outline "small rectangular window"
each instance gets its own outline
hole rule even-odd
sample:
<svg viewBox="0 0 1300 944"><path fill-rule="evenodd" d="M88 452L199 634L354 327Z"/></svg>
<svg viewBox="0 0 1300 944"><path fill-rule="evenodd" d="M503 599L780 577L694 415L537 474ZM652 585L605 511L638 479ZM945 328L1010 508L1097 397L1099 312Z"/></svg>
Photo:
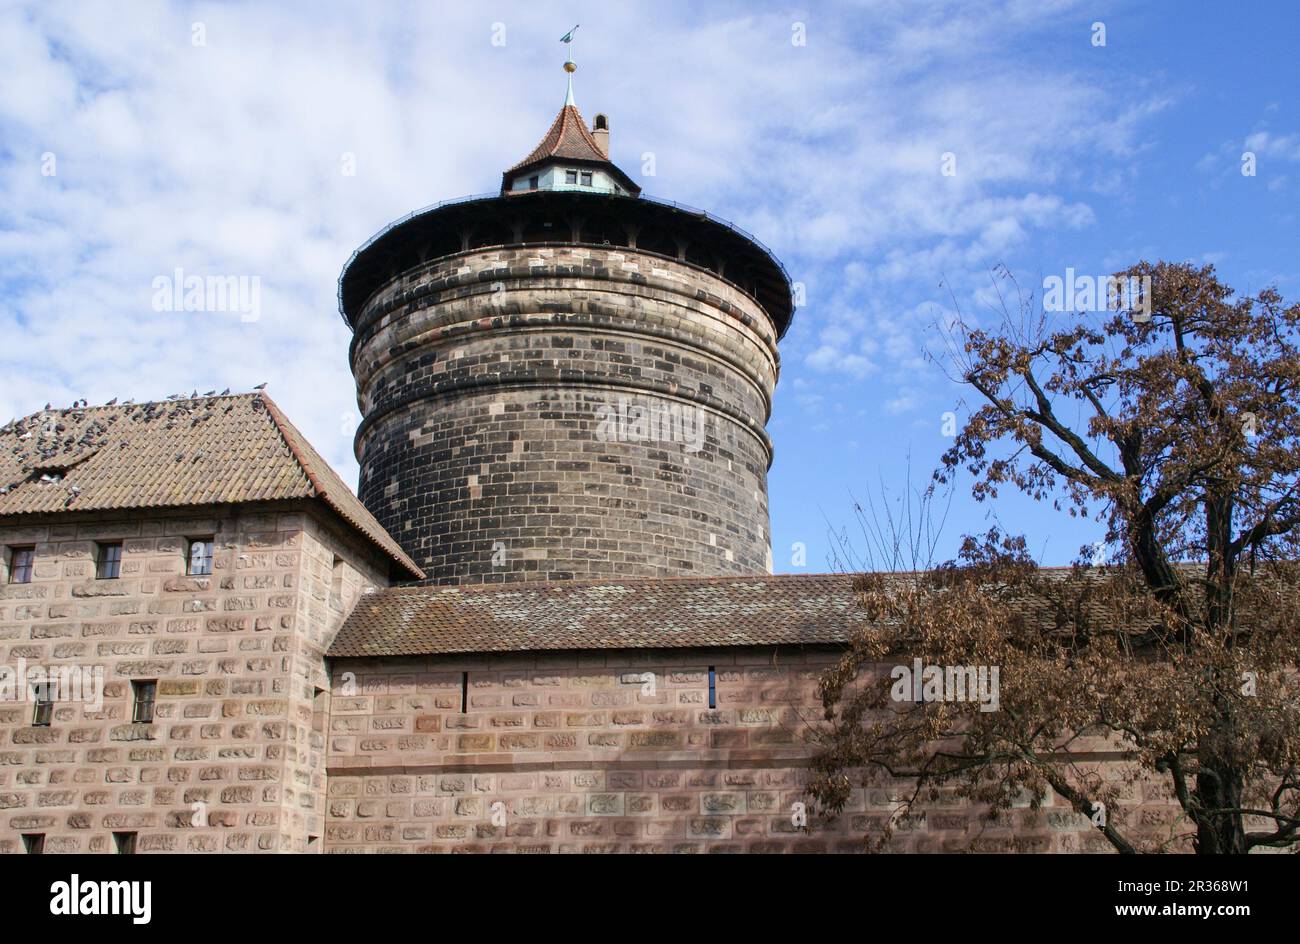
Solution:
<svg viewBox="0 0 1300 944"><path fill-rule="evenodd" d="M156 680L132 680L132 686L133 700L132 723L153 723L154 709L157 685Z"/></svg>
<svg viewBox="0 0 1300 944"><path fill-rule="evenodd" d="M716 672L714 666L710 666L708 670L708 707L712 709L716 708Z"/></svg>
<svg viewBox="0 0 1300 944"><path fill-rule="evenodd" d="M137 832L114 832L113 835L116 853L126 855L135 854Z"/></svg>
<svg viewBox="0 0 1300 944"><path fill-rule="evenodd" d="M588 171L583 171L581 174L581 184L588 187L592 186L592 172Z"/></svg>
<svg viewBox="0 0 1300 944"><path fill-rule="evenodd" d="M210 575L212 571L212 554L213 542L211 538L190 539L187 557L187 575Z"/></svg>
<svg viewBox="0 0 1300 944"><path fill-rule="evenodd" d="M537 190L539 187L539 176L534 175L529 178L529 189L533 190Z"/></svg>
<svg viewBox="0 0 1300 944"><path fill-rule="evenodd" d="M42 854L44 850L44 846L45 834L23 834L22 838L24 845L25 852L28 854Z"/></svg>
<svg viewBox="0 0 1300 944"><path fill-rule="evenodd" d="M34 560L34 546L10 548L10 557L9 583L31 583Z"/></svg>
<svg viewBox="0 0 1300 944"><path fill-rule="evenodd" d="M113 542L111 543L102 543L98 545L96 564L96 579L119 579L122 550L122 542Z"/></svg>
<svg viewBox="0 0 1300 944"><path fill-rule="evenodd" d="M566 170L566 184L578 184L578 172L575 170Z"/></svg>
<svg viewBox="0 0 1300 944"><path fill-rule="evenodd" d="M51 726L53 703L51 684L47 682L33 686L33 693L35 699L32 726Z"/></svg>

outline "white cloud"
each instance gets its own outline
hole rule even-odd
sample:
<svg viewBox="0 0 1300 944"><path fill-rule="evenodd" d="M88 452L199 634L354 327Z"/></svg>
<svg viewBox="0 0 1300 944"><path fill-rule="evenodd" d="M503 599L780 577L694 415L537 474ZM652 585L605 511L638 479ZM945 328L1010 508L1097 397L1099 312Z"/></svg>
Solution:
<svg viewBox="0 0 1300 944"><path fill-rule="evenodd" d="M355 394L346 358L349 333L336 312L336 279L349 254L379 227L427 203L498 187L499 172L535 146L563 98L556 24L571 19L549 6L322 5L131 4L10 5L0 12L0 54L10 80L0 85L0 263L3 273L0 413L17 416L50 401L154 398L189 389L248 389L261 382L348 481L356 481L348 416L355 416ZM951 292L967 301L991 264L1044 231L1089 227L1094 210L1064 194L1065 183L1082 179L1122 188L1105 159L1134 151L1142 123L1165 99L1149 90L1108 87L1047 60L1024 62L1008 51L1082 8L1077 2L892 3L806 13L807 47L791 46L791 16L739 7L705 13L685 1L638 9L609 4L577 34L577 98L585 114L609 113L615 159L637 178L643 152L655 152L658 176L641 181L649 193L703 206L757 234L809 285L810 298L785 346L788 361L826 375L896 382L922 367L920 338ZM152 279L180 267L187 273L260 277L263 317L250 325L231 314L159 313L150 308ZM902 387L886 408L911 410L925 391ZM957 155L957 177L940 174L942 153ZM42 153L57 159L57 176L41 176ZM506 24L506 46L491 45L495 22ZM339 172L345 152L356 158L356 177ZM193 23L204 24L206 45L191 44Z"/></svg>
<svg viewBox="0 0 1300 944"><path fill-rule="evenodd" d="M1274 157L1290 161L1300 161L1300 134L1280 135L1273 134L1267 131L1260 131L1251 134L1245 139L1244 149L1268 157Z"/></svg>

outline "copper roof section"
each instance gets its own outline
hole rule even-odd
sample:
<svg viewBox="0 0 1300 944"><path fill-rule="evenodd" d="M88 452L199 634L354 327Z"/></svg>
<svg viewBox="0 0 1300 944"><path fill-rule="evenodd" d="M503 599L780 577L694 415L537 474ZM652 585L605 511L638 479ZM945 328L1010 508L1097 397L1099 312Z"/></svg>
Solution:
<svg viewBox="0 0 1300 944"><path fill-rule="evenodd" d="M635 195L640 193L640 188L604 154L575 106L566 104L557 115L543 139L530 154L503 174L503 191L508 187L509 180L536 165L552 160L577 162L588 165L601 165L619 180L622 185Z"/></svg>
<svg viewBox="0 0 1300 944"><path fill-rule="evenodd" d="M177 507L318 498L383 552L407 575L423 579L424 575L265 393L173 399L168 401L39 411L0 428L0 516L83 511Z"/></svg>
<svg viewBox="0 0 1300 944"><path fill-rule="evenodd" d="M384 589L362 596L327 652L332 657L394 656L461 653L817 644L846 643L865 620L853 589L854 576L829 574L536 583L464 587L421 586Z"/></svg>

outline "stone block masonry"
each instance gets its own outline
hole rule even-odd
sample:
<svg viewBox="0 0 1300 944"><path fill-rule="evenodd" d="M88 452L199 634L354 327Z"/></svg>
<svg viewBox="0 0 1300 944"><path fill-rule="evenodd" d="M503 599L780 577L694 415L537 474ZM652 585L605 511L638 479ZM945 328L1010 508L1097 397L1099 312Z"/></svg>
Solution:
<svg viewBox="0 0 1300 944"><path fill-rule="evenodd" d="M357 436L361 500L434 582L454 584L539 580L764 573L770 568L766 477L773 453L764 430L779 366L771 320L752 298L706 269L633 249L562 245L480 249L445 257L394 278L370 298L357 321L351 359L365 419ZM638 436L634 427L611 437L601 430L601 417L621 403L659 417L698 409L705 429L699 444Z"/></svg>
<svg viewBox="0 0 1300 944"><path fill-rule="evenodd" d="M55 701L49 726L35 726L32 700L0 702L0 852L23 852L23 834L44 835L46 852L113 852L113 832L135 833L137 852L245 852L320 851L325 790L324 740L329 699L323 651L363 588L386 585L388 564L376 550L299 502L259 506L195 508L182 515L159 512L72 513L0 519L0 545L35 545L35 567L31 583L0 583L0 665L83 666L103 669L104 699L99 711L82 703ZM211 576L185 576L187 539L215 537ZM132 680L157 680L153 722L132 723ZM95 580L95 543L123 542L120 578Z"/></svg>
<svg viewBox="0 0 1300 944"><path fill-rule="evenodd" d="M796 826L796 804L804 802L811 749L804 736L821 715L815 683L837 654L830 646L416 657L331 660L335 693L328 734L327 853L563 852L861 852L863 835L885 828L908 784L855 789L842 817L806 832ZM891 847L896 851L1102 852L1110 848L1087 820L1054 796L1037 812L1024 804L993 825L968 804L946 791L916 821L899 827ZM1127 810L1150 836L1169 831L1178 819L1176 803L1156 785L1124 784ZM1105 762L1106 776L1122 777L1121 764ZM710 707L709 667L714 669L713 703Z"/></svg>

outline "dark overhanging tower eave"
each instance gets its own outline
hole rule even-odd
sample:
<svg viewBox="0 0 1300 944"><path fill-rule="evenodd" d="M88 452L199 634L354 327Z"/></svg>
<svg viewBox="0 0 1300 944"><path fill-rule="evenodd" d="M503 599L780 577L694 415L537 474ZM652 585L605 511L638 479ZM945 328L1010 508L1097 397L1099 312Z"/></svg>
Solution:
<svg viewBox="0 0 1300 944"><path fill-rule="evenodd" d="M411 214L381 230L352 255L339 277L339 311L350 328L356 329L359 315L372 295L398 272L407 271L431 260L465 251L464 234L476 232L488 242L477 242L472 249L517 245L516 234L530 230L529 223L558 214L583 220L601 212L626 227L646 233L647 227L685 239L722 265L716 275L752 296L770 317L778 338L786 333L795 310L789 274L766 246L738 227L698 209L650 197L568 191L539 191L502 195L483 195L447 201ZM559 239L522 239L522 243L574 243L562 232ZM748 287L729 274L746 273ZM655 251L639 245L639 251Z"/></svg>

